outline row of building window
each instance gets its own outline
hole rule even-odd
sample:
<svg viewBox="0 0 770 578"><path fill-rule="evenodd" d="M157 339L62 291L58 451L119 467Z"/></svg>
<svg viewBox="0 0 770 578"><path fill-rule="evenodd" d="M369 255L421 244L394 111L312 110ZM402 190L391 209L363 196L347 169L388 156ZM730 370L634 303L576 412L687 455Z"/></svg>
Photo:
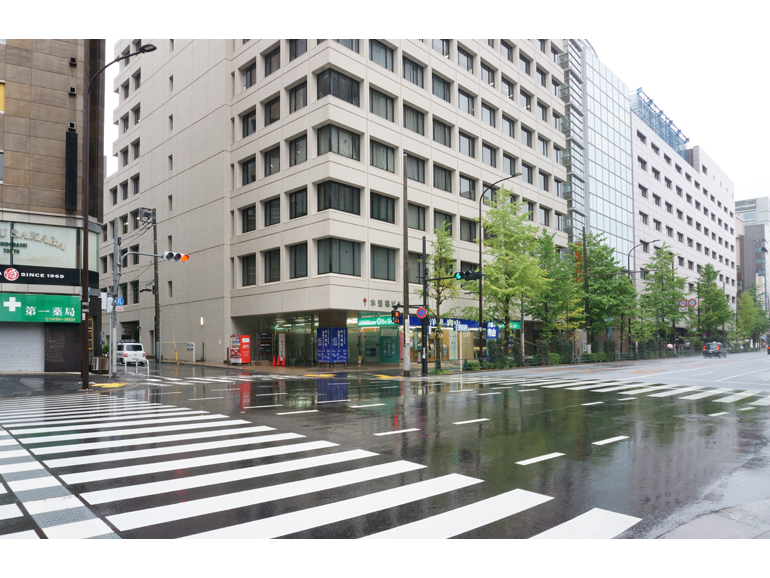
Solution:
<svg viewBox="0 0 770 578"><path fill-rule="evenodd" d="M687 247L694 248L699 252L703 252L707 257L710 256L714 259L731 266L731 268L735 268L735 262L725 257L715 251L703 246L692 239L687 237ZM649 225L649 216L640 211L640 222L645 225ZM662 223L657 220L653 220L653 224L656 231L662 232ZM674 238L674 230L671 226L666 226L666 236ZM685 238L682 233L676 232L678 242L685 243ZM647 252L649 243L643 243L642 248L643 252ZM730 245L730 250L734 252L734 245ZM724 246L726 247L729 245L725 239ZM722 239L720 236L718 243L722 244ZM715 235L713 240L717 240Z"/></svg>

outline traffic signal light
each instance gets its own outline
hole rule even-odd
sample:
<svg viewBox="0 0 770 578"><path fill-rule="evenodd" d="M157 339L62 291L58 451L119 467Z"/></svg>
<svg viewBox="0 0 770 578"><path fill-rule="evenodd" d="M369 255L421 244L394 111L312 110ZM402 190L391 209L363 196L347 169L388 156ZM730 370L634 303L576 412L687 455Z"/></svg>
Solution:
<svg viewBox="0 0 770 578"><path fill-rule="evenodd" d="M393 322L400 325L403 322L402 313L398 310L394 308L391 313L391 318L392 322Z"/></svg>
<svg viewBox="0 0 770 578"><path fill-rule="evenodd" d="M457 280L477 280L481 279L482 273L475 271L464 271L460 272L456 272L453 277Z"/></svg>
<svg viewBox="0 0 770 578"><path fill-rule="evenodd" d="M190 258L188 254L176 253L171 251L167 251L163 253L163 260L170 261L186 263Z"/></svg>

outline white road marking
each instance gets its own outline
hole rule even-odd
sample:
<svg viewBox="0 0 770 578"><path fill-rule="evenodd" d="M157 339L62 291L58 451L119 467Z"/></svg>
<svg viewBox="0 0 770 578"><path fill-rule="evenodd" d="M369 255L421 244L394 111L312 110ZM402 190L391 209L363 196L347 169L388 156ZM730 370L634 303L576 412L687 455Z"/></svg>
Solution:
<svg viewBox="0 0 770 578"><path fill-rule="evenodd" d="M131 476L135 476L217 464L222 464L307 451L330 448L339 445L335 443L323 441L316 441L245 451L241 451L224 454L160 462L135 466L130 466L108 469L101 469L60 476L66 484L74 484L125 478Z"/></svg>
<svg viewBox="0 0 770 578"><path fill-rule="evenodd" d="M765 398L752 402L749 403L749 405L756 406L769 406L770 404L770 397L765 397Z"/></svg>
<svg viewBox="0 0 770 578"><path fill-rule="evenodd" d="M628 390L640 387L641 384L634 384L632 385L616 386L603 388L599 389L592 389L591 392L611 392L615 391Z"/></svg>
<svg viewBox="0 0 770 578"><path fill-rule="evenodd" d="M35 470L44 469L42 465L37 462L24 462L22 463L0 466L0 474L12 473Z"/></svg>
<svg viewBox="0 0 770 578"><path fill-rule="evenodd" d="M756 397L764 394L765 392L746 390L746 391L734 394L727 397L722 398L713 400L715 402L727 403L731 403L743 399L750 397Z"/></svg>
<svg viewBox="0 0 770 578"><path fill-rule="evenodd" d="M502 392L493 392L491 393L480 393L479 396L500 395L502 394Z"/></svg>
<svg viewBox="0 0 770 578"><path fill-rule="evenodd" d="M515 462L516 464L521 465L529 465L534 463L551 459L566 455L562 453L552 453L541 456L521 461Z"/></svg>
<svg viewBox="0 0 770 578"><path fill-rule="evenodd" d="M765 369L739 374L732 376L731 376L717 380L714 381L716 382L723 382L734 378L757 373L763 372L767 372L768 370L766 367Z"/></svg>
<svg viewBox="0 0 770 578"><path fill-rule="evenodd" d="M260 409L278 407L283 407L283 404L270 404L272 405L251 406L244 406L243 409Z"/></svg>
<svg viewBox="0 0 770 578"><path fill-rule="evenodd" d="M46 476L44 477L17 481L8 483L13 492L18 492L36 489L59 486L60 482L53 476Z"/></svg>
<svg viewBox="0 0 770 578"><path fill-rule="evenodd" d="M592 443L592 445L604 445L618 441L626 439L629 439L629 436L618 436L616 437L610 438Z"/></svg>
<svg viewBox="0 0 770 578"><path fill-rule="evenodd" d="M717 389L682 397L678 399L689 400L695 400L713 396L732 391L732 389L725 389L719 388L721 389Z"/></svg>
<svg viewBox="0 0 770 578"><path fill-rule="evenodd" d="M25 531L16 533L0 535L0 539L39 539L39 537L34 530Z"/></svg>
<svg viewBox="0 0 770 578"><path fill-rule="evenodd" d="M319 412L319 410L315 409L311 410L303 410L299 411L287 412L276 413L276 415L290 415L297 414L310 413Z"/></svg>
<svg viewBox="0 0 770 578"><path fill-rule="evenodd" d="M633 395L651 392L656 391L663 389L672 389L678 386L666 385L661 385L659 386L649 387L627 391L623 391L623 395Z"/></svg>
<svg viewBox="0 0 770 578"><path fill-rule="evenodd" d="M71 494L53 498L24 502L24 506L28 511L32 515L43 513L68 509L72 508L83 507L83 503L75 496Z"/></svg>
<svg viewBox="0 0 770 578"><path fill-rule="evenodd" d="M63 453L78 452L98 449L135 446L159 443L163 443L205 438L256 433L271 431L275 431L275 428L264 426L255 426L246 428L218 430L161 436L125 439L110 441L73 444L35 448L28 450L37 456Z"/></svg>
<svg viewBox="0 0 770 578"><path fill-rule="evenodd" d="M520 388L519 393L526 392L539 391L536 389L521 389Z"/></svg>
<svg viewBox="0 0 770 578"><path fill-rule="evenodd" d="M351 461L379 455L372 452L361 450L348 451L245 468L155 482L82 493L81 497L88 503L93 505L140 497L156 495L168 492L173 492L242 480L250 479Z"/></svg>
<svg viewBox="0 0 770 578"><path fill-rule="evenodd" d="M234 392L240 393L240 388L228 388L224 389L212 389L211 392L220 392L227 391L225 392L236 393ZM251 394L254 395L259 395L257 394Z"/></svg>
<svg viewBox="0 0 770 578"><path fill-rule="evenodd" d="M220 399L224 399L223 395L218 397L214 397L194 398L188 398L187 401L204 401Z"/></svg>
<svg viewBox="0 0 770 578"><path fill-rule="evenodd" d="M575 387L569 387L566 389L571 390L579 390L590 389L594 387L596 387L597 383L593 383L588 385L583 385ZM619 383L616 381L610 381L612 382L607 382L602 385L613 385Z"/></svg>
<svg viewBox="0 0 770 578"><path fill-rule="evenodd" d="M31 421L9 424L9 428L56 425L71 424L86 424L100 422L106 422L122 420L136 417L149 418L157 415L161 417L175 413L189 413L188 408L175 408L174 413L167 410L143 410L119 416L111 417L106 417L45 421Z"/></svg>
<svg viewBox="0 0 770 578"><path fill-rule="evenodd" d="M201 533L185 537L189 539L232 538L274 538L380 511L464 488L483 481L454 473L444 476L346 500L228 527Z"/></svg>
<svg viewBox="0 0 770 578"><path fill-rule="evenodd" d="M168 407L155 404L120 402L105 404L93 404L86 407L82 406L75 407L55 408L42 408L7 411L0 414L0 420L13 419L22 419L36 416L53 417L62 415L81 414L90 411L96 413L102 413L117 410L135 410L139 408L148 408L153 407L157 408Z"/></svg>
<svg viewBox="0 0 770 578"><path fill-rule="evenodd" d="M517 489L512 491L415 522L407 524L388 530L364 537L364 539L447 539L500 520L541 504L554 498L523 490Z"/></svg>
<svg viewBox="0 0 770 578"><path fill-rule="evenodd" d="M593 383L594 384L598 384L600 380L585 380L583 381L560 383L554 385L550 385L542 386L541 389L561 388L565 388L573 386Z"/></svg>
<svg viewBox="0 0 770 578"><path fill-rule="evenodd" d="M597 508L593 509L564 523L532 537L532 539L611 539L638 523L642 519Z"/></svg>
<svg viewBox="0 0 770 578"><path fill-rule="evenodd" d="M288 433L259 436L251 436L237 439L179 445L148 449L82 456L49 460L45 460L44 464L49 468L56 468L92 464L97 464L118 461L184 453L214 449L227 448L259 444L270 442L304 438L302 434Z"/></svg>
<svg viewBox="0 0 770 578"><path fill-rule="evenodd" d="M621 398L616 401L626 401L638 399L635 397L630 397L628 398Z"/></svg>
<svg viewBox="0 0 770 578"><path fill-rule="evenodd" d="M648 397L667 397L672 396L691 391L696 391L702 389L701 387L687 387L684 388L666 392L661 392L649 395Z"/></svg>
<svg viewBox="0 0 770 578"><path fill-rule="evenodd" d="M16 504L9 504L0 506L0 520L10 519L23 516L22 512Z"/></svg>
<svg viewBox="0 0 770 578"><path fill-rule="evenodd" d="M714 417L719 416L726 415L730 412L716 412L718 413L708 414L708 417Z"/></svg>
<svg viewBox="0 0 770 578"><path fill-rule="evenodd" d="M342 399L340 400L336 400L320 401L315 402L318 404L335 403L350 402L350 399Z"/></svg>
<svg viewBox="0 0 770 578"><path fill-rule="evenodd" d="M221 414L209 414L209 412L202 410L191 411L186 413L186 417L167 417L161 416L155 419L146 419L113 423L88 424L84 425L49 427L21 430L15 429L10 431L15 435L23 435L77 430L98 429L139 425L148 425L162 423L175 423L200 420L220 419L229 417Z"/></svg>
<svg viewBox="0 0 770 578"><path fill-rule="evenodd" d="M601 404L605 403L600 401L598 402L593 402L580 404L583 406L589 406Z"/></svg>
<svg viewBox="0 0 770 578"><path fill-rule="evenodd" d="M499 387L492 387L491 389L495 390L502 389L512 389L513 386L501 386Z"/></svg>
<svg viewBox="0 0 770 578"><path fill-rule="evenodd" d="M378 436L389 435L398 434L416 431L420 431L420 429L418 428L411 428L409 429L397 430L386 432L376 433L372 435Z"/></svg>
<svg viewBox="0 0 770 578"><path fill-rule="evenodd" d="M232 493L108 516L107 520L120 530L124 531L208 514L212 514L271 501L289 498L374 480L422 469L427 466L406 461L395 462L361 468L349 471Z"/></svg>
<svg viewBox="0 0 770 578"><path fill-rule="evenodd" d="M41 528L49 539L84 539L107 534L113 533L113 530L109 527L99 518L96 518L73 523Z"/></svg>
<svg viewBox="0 0 770 578"><path fill-rule="evenodd" d="M57 443L63 441L92 439L127 436L151 433L155 433L219 427L225 427L252 423L245 420L228 420L226 421L212 422L141 428L136 428L120 430L114 430L86 433L69 434L54 436L40 436L25 438L20 438L20 442L26 445L45 443ZM128 439L123 442L133 442L134 440Z"/></svg>
<svg viewBox="0 0 770 578"><path fill-rule="evenodd" d="M360 405L352 405L348 407L355 408L365 408L379 406L383 406L387 404L381 403L374 403L376 404Z"/></svg>
<svg viewBox="0 0 770 578"><path fill-rule="evenodd" d="M756 409L755 407L745 407L737 410L738 411L746 411Z"/></svg>
<svg viewBox="0 0 770 578"><path fill-rule="evenodd" d="M461 425L471 423L481 422L485 421L489 421L489 418L479 418L481 419L467 420L468 421L453 422L452 421L453 425Z"/></svg>

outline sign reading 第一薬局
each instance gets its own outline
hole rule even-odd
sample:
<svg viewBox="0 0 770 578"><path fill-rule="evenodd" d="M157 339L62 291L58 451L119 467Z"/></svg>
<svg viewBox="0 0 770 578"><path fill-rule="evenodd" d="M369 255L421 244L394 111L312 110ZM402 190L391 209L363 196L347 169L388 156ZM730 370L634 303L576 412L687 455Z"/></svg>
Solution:
<svg viewBox="0 0 770 578"><path fill-rule="evenodd" d="M74 227L63 227L51 225L0 221L0 282L12 284L35 284L77 286L81 284L80 269L80 241L81 229ZM94 287L98 286L99 233L89 232L89 283Z"/></svg>
<svg viewBox="0 0 770 578"><path fill-rule="evenodd" d="M79 323L81 319L81 304L78 296L31 294L0 293L0 322L74 323Z"/></svg>

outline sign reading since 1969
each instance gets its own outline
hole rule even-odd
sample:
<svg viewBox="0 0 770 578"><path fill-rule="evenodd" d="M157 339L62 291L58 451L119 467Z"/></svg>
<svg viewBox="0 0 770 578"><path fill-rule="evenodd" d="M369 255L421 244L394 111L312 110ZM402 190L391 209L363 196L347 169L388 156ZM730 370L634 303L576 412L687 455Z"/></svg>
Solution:
<svg viewBox="0 0 770 578"><path fill-rule="evenodd" d="M76 323L80 323L81 311L81 304L78 296L14 294L10 293L0 293L0 322Z"/></svg>

